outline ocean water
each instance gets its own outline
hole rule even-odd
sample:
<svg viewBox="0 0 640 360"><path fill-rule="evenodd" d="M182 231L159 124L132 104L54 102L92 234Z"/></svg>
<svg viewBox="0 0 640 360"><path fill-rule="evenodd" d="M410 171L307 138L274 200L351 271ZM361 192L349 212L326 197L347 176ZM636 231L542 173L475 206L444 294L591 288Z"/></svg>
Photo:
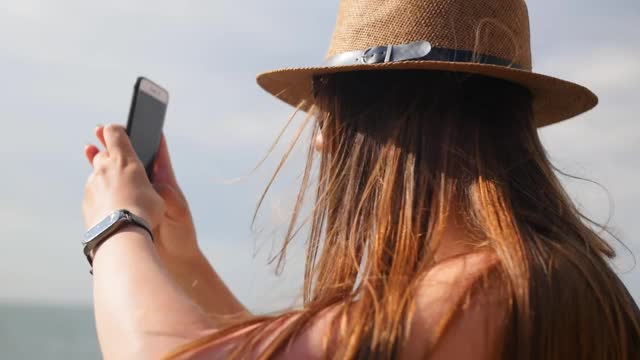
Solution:
<svg viewBox="0 0 640 360"><path fill-rule="evenodd" d="M91 307L77 307L49 306L14 304L0 304L0 360L45 359L58 360L101 359L95 329L95 324Z"/></svg>

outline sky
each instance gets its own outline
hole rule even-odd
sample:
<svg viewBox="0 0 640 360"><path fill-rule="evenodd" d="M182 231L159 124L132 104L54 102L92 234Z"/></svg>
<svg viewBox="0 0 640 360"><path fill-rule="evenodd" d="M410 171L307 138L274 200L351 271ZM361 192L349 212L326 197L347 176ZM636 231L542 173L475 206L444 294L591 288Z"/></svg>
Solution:
<svg viewBox="0 0 640 360"><path fill-rule="evenodd" d="M97 124L125 123L134 80L142 74L165 86L171 94L165 129L177 177L190 202L202 249L225 282L250 309L262 313L293 304L301 286L303 260L300 242L295 244L283 274L277 277L268 261L285 229L286 216L295 195L296 178L302 170L304 142L297 149L262 208L255 231L249 228L254 208L292 133L288 131L283 142L257 171L245 177L263 157L292 111L254 84L257 73L282 67L321 64L331 36L339 1L167 0L56 1L4 0L0 2L0 159L0 302L91 304L91 278L79 244L84 230L80 208L84 183L91 170L82 153ZM586 0L529 1L535 71L587 85L601 98L597 109L571 120L542 129L540 133L553 163L565 172L592 180L599 184L562 177L564 185L583 211L600 223L607 222L625 245L614 243L619 254L613 265L636 299L640 301L640 266L634 267L634 256L640 258L640 224L638 220L640 133L638 94L640 90L640 4L635 0L594 1ZM224 181L241 177L241 181Z"/></svg>

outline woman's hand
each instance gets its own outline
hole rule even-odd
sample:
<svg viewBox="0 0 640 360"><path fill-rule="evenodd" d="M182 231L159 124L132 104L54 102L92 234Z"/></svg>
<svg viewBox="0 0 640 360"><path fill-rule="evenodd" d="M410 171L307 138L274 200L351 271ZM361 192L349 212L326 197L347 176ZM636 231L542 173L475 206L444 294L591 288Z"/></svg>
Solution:
<svg viewBox="0 0 640 360"><path fill-rule="evenodd" d="M94 168L86 183L82 211L87 229L96 224L113 211L120 209L127 209L146 220L153 229L157 229L163 220L164 208L164 201L153 188L146 175L145 170L134 150L124 129L116 124L96 128L96 135L105 148L102 152L95 145L86 145L85 154L89 162Z"/></svg>
<svg viewBox="0 0 640 360"><path fill-rule="evenodd" d="M94 165L94 173L90 176L84 201L96 202L97 197L103 197L98 201L105 208L102 212L98 210L91 210L91 215L85 210L85 216L88 228L112 211L122 208L126 208L150 222L153 230L156 248L165 265L170 266L179 261L189 261L196 256L201 256L197 245L195 229L186 199L178 185L172 167L165 138L163 135L161 141L153 168L153 185L149 182L144 169L133 149L123 127L116 125L109 125L105 127L99 126L96 130L96 136L106 150L102 153L95 145L88 145L84 150L89 163ZM108 183L119 183L118 194L145 194L145 199L149 198L149 207L152 207L153 214L148 216L142 211L151 212L151 210L139 210L134 204L118 206L122 201L114 204L102 198L113 199L107 189L93 184L96 180L96 173L106 173L103 159L109 159L109 147L113 145L108 142L111 137L120 139L125 150L116 152L117 155L127 151L127 163L134 174L125 175L121 172L109 172L111 181ZM112 162L118 163L117 157L113 157ZM92 214L97 211L97 216Z"/></svg>
<svg viewBox="0 0 640 360"><path fill-rule="evenodd" d="M174 282L178 283L182 289L210 318L216 326L220 326L231 319L247 317L251 315L229 290L216 273L198 247L195 230L188 204L184 195L178 185L173 171L165 138L162 138L153 168L153 185L149 182L143 166L138 159L123 128L116 125L96 128L97 137L107 150L102 152L95 146L89 145L84 149L89 163L94 164L94 173L90 176L87 186L84 209L87 225L91 226L111 212L119 208L126 208L143 217L152 225L156 252L162 264Z"/></svg>

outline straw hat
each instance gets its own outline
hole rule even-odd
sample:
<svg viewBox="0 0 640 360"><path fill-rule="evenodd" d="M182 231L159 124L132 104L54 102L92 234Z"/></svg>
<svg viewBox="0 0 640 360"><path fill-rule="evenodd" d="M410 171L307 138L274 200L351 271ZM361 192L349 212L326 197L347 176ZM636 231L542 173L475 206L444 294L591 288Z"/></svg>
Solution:
<svg viewBox="0 0 640 360"><path fill-rule="evenodd" d="M317 75L364 70L411 69L438 70L471 73L507 80L528 88L533 95L533 107L536 124L540 127L567 119L587 111L597 106L598 98L585 87L556 78L532 72L528 10L523 0L341 0L334 32L324 64L316 67L287 68L266 72L257 76L257 82L265 90L289 104L308 110L309 104L313 102L313 77Z"/></svg>

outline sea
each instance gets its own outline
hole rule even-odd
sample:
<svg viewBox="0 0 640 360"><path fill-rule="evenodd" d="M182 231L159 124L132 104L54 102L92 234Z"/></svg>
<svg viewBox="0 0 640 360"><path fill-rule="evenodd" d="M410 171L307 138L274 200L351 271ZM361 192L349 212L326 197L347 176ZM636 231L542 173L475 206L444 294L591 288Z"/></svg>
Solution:
<svg viewBox="0 0 640 360"><path fill-rule="evenodd" d="M0 304L0 360L42 359L59 360L101 359L96 333L92 307L88 306L65 306L21 304Z"/></svg>

